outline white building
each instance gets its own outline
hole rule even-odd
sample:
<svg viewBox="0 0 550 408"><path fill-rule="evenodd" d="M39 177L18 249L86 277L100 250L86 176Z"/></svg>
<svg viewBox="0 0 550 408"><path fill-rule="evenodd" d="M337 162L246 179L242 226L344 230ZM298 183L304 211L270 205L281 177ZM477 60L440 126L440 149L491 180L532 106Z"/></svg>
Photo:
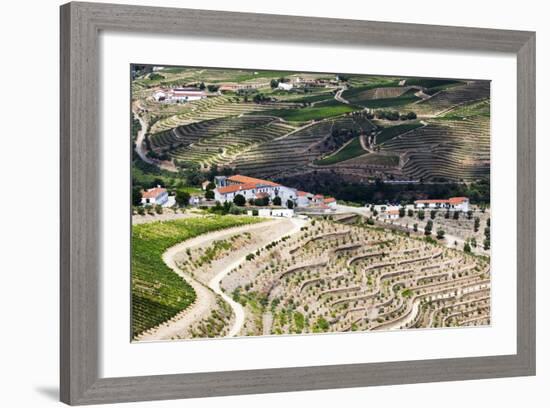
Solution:
<svg viewBox="0 0 550 408"><path fill-rule="evenodd" d="M310 205L313 198L313 194L303 191L297 191L297 198L296 203L297 207L307 207Z"/></svg>
<svg viewBox="0 0 550 408"><path fill-rule="evenodd" d="M287 83L283 82L279 82L278 85L278 89L285 90L285 91L289 91L293 88L293 84L289 82Z"/></svg>
<svg viewBox="0 0 550 408"><path fill-rule="evenodd" d="M466 197L452 197L448 199L415 200L414 204L417 209L446 209L465 212L469 212L469 199Z"/></svg>
<svg viewBox="0 0 550 408"><path fill-rule="evenodd" d="M289 200L295 203L297 196L297 190L293 188L287 187L274 182L241 175L236 175L227 177L216 177L216 181L217 187L214 191L216 201L223 203L228 201L232 202L237 195L241 195L247 200L268 197L271 202L278 196L281 200L281 205L286 207Z"/></svg>
<svg viewBox="0 0 550 408"><path fill-rule="evenodd" d="M165 205L168 201L168 193L166 189L159 186L149 189L146 191L142 192L142 196L141 201L142 205Z"/></svg>
<svg viewBox="0 0 550 408"><path fill-rule="evenodd" d="M399 217L399 210L397 209L392 209L387 211L383 214L383 218L388 219L398 219Z"/></svg>
<svg viewBox="0 0 550 408"><path fill-rule="evenodd" d="M206 98L207 97L207 93L197 88L173 88L171 89L158 91L153 94L153 98L158 102L176 103L177 102L187 102L199 100Z"/></svg>

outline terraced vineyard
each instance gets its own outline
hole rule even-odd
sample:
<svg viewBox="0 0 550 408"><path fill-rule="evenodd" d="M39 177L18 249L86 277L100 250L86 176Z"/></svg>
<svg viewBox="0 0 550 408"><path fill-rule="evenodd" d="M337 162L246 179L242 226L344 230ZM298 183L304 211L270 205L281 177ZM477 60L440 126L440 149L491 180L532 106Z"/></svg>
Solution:
<svg viewBox="0 0 550 408"><path fill-rule="evenodd" d="M258 254L238 269L233 270L228 278L222 282L223 289L244 305L247 313L246 335L298 333L337 332L361 330L382 330L482 325L490 324L490 276L488 259L475 256L386 230L358 225L345 225L327 221L316 220L290 239L276 244ZM241 276L239 280L230 278L233 273Z"/></svg>
<svg viewBox="0 0 550 408"><path fill-rule="evenodd" d="M402 172L408 178L418 180L446 179L451 180L475 180L489 177L490 171L490 122L488 116L474 116L456 121L456 117L450 116L451 119L445 118L432 122L427 125L393 138L382 145L382 151L403 155L404 161Z"/></svg>
<svg viewBox="0 0 550 408"><path fill-rule="evenodd" d="M412 109L420 115L436 115L441 114L450 109L459 105L476 101L489 99L490 95L490 81L471 81L464 85L451 87L434 94L431 98L409 106Z"/></svg>
<svg viewBox="0 0 550 408"><path fill-rule="evenodd" d="M188 307L195 301L195 294L192 287L166 265L162 259L162 254L170 247L185 240L212 231L257 222L258 218L227 216L214 216L206 218L196 218L157 222L136 225L132 225L132 253L131 257L132 271L132 337L167 320Z"/></svg>
<svg viewBox="0 0 550 408"><path fill-rule="evenodd" d="M318 157L322 152L323 142L332 135L335 130L342 129L353 130L357 132L370 132L375 128L370 121L362 114L346 116L332 120L325 120L300 129L283 137L278 138L254 147L240 155L231 162L239 173L264 177L274 177L290 172L298 172Z"/></svg>
<svg viewBox="0 0 550 408"><path fill-rule="evenodd" d="M488 177L490 166L489 145L490 81L420 78L375 77L366 75L332 76L327 74L211 69L169 68L164 71L165 80L142 78L133 83L142 114L152 123L148 130L150 145L157 157L169 158L173 163L164 162L164 168L174 170L197 164L204 171L209 171L213 166L256 177L277 179L298 174L335 172L341 177L361 183L378 178L385 180L470 181ZM191 86L190 80L203 81L203 89L227 83L241 90L228 92L208 91L206 98L185 103L159 103L150 95L164 82L176 81L181 86ZM334 133L346 128L353 132L340 138ZM280 82L293 85L288 89L280 88ZM360 133L364 149L357 149ZM271 75L286 75L285 79Z"/></svg>

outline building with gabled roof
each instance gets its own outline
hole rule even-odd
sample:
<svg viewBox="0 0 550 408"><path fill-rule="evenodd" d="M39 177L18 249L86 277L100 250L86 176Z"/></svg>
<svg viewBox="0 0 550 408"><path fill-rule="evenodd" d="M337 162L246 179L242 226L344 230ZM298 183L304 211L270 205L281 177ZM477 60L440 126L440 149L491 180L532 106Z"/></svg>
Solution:
<svg viewBox="0 0 550 408"><path fill-rule="evenodd" d="M468 212L469 210L469 198L465 197L452 197L448 199L436 199L416 200L414 203L415 207L421 209L427 208L432 209L448 209L457 211Z"/></svg>
<svg viewBox="0 0 550 408"><path fill-rule="evenodd" d="M142 196L141 201L142 205L163 205L168 202L168 193L166 189L160 186L156 186L158 187L152 188L142 192Z"/></svg>

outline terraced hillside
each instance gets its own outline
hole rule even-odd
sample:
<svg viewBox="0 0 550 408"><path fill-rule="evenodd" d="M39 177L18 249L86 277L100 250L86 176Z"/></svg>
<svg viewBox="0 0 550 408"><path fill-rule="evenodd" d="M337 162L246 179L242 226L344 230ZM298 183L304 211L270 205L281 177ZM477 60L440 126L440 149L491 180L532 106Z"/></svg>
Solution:
<svg viewBox="0 0 550 408"><path fill-rule="evenodd" d="M426 125L393 138L382 144L381 148L383 152L400 154L403 159L402 171L405 176L411 179L417 180L421 179L426 180L442 179L451 180L474 180L488 177L490 173L490 122L488 116L478 115L467 117L460 117L449 111L449 116L433 121ZM488 101L483 103L488 107Z"/></svg>
<svg viewBox="0 0 550 408"><path fill-rule="evenodd" d="M353 331L358 330L383 330L480 325L490 324L490 276L488 260L390 231L358 225L346 225L317 220L289 239L261 252L230 274L222 283L224 290L244 305L247 313L246 335Z"/></svg>
<svg viewBox="0 0 550 408"><path fill-rule="evenodd" d="M430 98L410 106L417 114L424 115L439 115L450 109L459 105L476 101L488 99L490 96L490 81L470 81L469 83L459 86L454 86L436 93Z"/></svg>
<svg viewBox="0 0 550 408"><path fill-rule="evenodd" d="M241 154L232 161L231 165L235 166L239 173L261 177L278 177L284 174L299 172L323 153L323 143L336 131L345 129L359 133L372 131L374 127L370 121L362 114L348 115L331 120L325 120L302 128L287 135L256 146Z"/></svg>
<svg viewBox="0 0 550 408"><path fill-rule="evenodd" d="M199 100L190 102L179 108L181 113L174 115L158 112L159 115L166 116L157 121L151 129L151 133L156 133L174 128L180 126L203 121L258 112L271 112L275 110L282 109L291 110L301 106L300 104L282 102L278 103L260 103L236 101L235 97L221 96L214 96ZM153 113L152 108L147 104L143 107ZM155 103L149 100L150 105Z"/></svg>

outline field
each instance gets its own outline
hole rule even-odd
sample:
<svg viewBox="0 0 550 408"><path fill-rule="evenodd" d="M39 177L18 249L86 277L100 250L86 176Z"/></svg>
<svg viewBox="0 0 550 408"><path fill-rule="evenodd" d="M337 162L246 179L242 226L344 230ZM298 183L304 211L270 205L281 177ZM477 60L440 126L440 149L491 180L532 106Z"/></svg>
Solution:
<svg viewBox="0 0 550 408"><path fill-rule="evenodd" d="M421 122L413 122L415 123L410 123L393 126L387 127L382 128L381 132L376 135L376 143L380 145L392 139L397 136L422 126Z"/></svg>
<svg viewBox="0 0 550 408"><path fill-rule="evenodd" d="M329 165L344 161L367 153L361 145L360 138L356 137L349 142L341 149L335 153L331 155L320 160L313 162L317 165Z"/></svg>
<svg viewBox="0 0 550 408"><path fill-rule="evenodd" d="M184 240L209 232L234 226L257 222L257 218L225 216L216 216L207 218L197 218L173 221L157 222L135 225L132 228L132 337L169 319L195 302L195 293L188 283L170 269L162 260L162 255L166 249Z"/></svg>

